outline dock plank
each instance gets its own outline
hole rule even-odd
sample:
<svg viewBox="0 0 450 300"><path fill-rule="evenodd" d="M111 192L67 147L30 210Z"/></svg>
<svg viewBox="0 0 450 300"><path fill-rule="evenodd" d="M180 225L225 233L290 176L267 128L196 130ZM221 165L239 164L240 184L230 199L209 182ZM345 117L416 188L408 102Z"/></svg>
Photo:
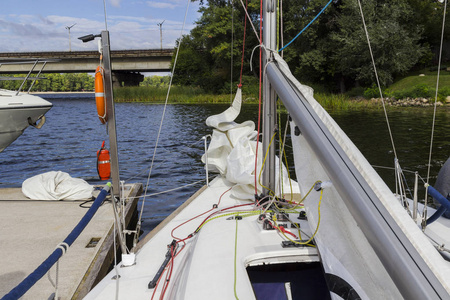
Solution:
<svg viewBox="0 0 450 300"><path fill-rule="evenodd" d="M64 240L87 211L87 208L80 207L81 201L42 201L26 200L20 189L0 189L0 297L6 294L39 266L54 250L58 244ZM59 265L59 283L58 292L61 299L71 299L77 290L93 262L101 263L98 253L102 251L105 242L111 234L114 218L111 202L105 202L99 209L89 224L61 259ZM47 299L54 293L54 289L47 277L43 276L21 299ZM101 238L96 247L85 248L92 238ZM136 207L137 199L133 197L129 203L129 210ZM51 270L51 276L55 281L55 265Z"/></svg>

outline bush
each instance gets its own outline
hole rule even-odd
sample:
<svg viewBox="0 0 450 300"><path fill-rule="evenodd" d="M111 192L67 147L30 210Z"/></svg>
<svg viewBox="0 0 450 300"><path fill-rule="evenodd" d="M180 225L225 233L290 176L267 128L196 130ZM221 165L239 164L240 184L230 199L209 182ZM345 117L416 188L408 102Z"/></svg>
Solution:
<svg viewBox="0 0 450 300"><path fill-rule="evenodd" d="M363 88L365 87L356 87L347 92L347 96L351 98L362 96L364 96L365 89Z"/></svg>
<svg viewBox="0 0 450 300"><path fill-rule="evenodd" d="M432 89L426 84L421 84L414 86L412 93L410 96L410 97L415 98L423 97L424 98L430 98L432 95Z"/></svg>
<svg viewBox="0 0 450 300"><path fill-rule="evenodd" d="M379 98L380 96L378 87L374 86L370 88L367 88L364 92L364 97L367 99L375 98Z"/></svg>

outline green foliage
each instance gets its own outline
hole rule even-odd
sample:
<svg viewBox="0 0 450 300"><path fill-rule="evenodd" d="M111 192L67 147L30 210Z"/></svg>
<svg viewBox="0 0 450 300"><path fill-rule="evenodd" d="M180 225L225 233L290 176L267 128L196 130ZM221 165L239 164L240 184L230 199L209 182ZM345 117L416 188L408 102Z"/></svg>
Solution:
<svg viewBox="0 0 450 300"><path fill-rule="evenodd" d="M191 85L200 87L208 92L219 93L229 89L231 77L233 77L233 85L237 84L241 67L241 60L245 14L238 0L233 2L228 1L214 0L203 4L199 10L202 15L189 35L184 36L177 44L180 49L174 77L174 83L180 85ZM259 1L251 0L249 4L249 12L256 26L258 21L258 7ZM246 42L247 48L252 48L258 44L249 24L247 24ZM254 75L249 70L250 51L245 51L243 74L249 76ZM233 57L233 76L231 76L231 57ZM233 34L233 43L230 42ZM232 23L232 13L234 21Z"/></svg>
<svg viewBox="0 0 450 300"><path fill-rule="evenodd" d="M426 84L423 84L423 83L413 87L413 97L419 97L428 98L432 96L432 91L430 87Z"/></svg>
<svg viewBox="0 0 450 300"><path fill-rule="evenodd" d="M356 87L347 92L346 94L348 97L352 97L352 98L364 96L365 88L360 86L358 87Z"/></svg>
<svg viewBox="0 0 450 300"><path fill-rule="evenodd" d="M370 86L375 83L373 68L357 0L342 0L333 2L315 22L296 40L284 52L284 57L294 74L300 81L323 86L328 90L343 92L355 86ZM431 50L438 48L443 5L435 1L409 0L369 0L361 1L381 84L385 87L391 84L397 78L404 75L416 66L424 66L430 64L435 56ZM216 92L226 91L230 84L231 14L231 1L219 0L200 1L202 5L200 9L202 15L189 35L182 38L179 61L182 70L173 78L177 83L194 85ZM327 4L329 0L283 0L283 24L284 44L289 41L316 16L319 11ZM238 1L234 1L234 22L235 26L233 50L233 78L237 78L240 62L239 55L242 43L244 12ZM259 25L259 1L253 0L249 2L249 12L256 29ZM248 25L247 32L247 48L253 48L258 43ZM245 55L244 64L244 74L251 76L258 73L257 68L252 75L248 70L249 58ZM446 37L450 37L450 27L447 21ZM256 54L253 65L257 65Z"/></svg>
<svg viewBox="0 0 450 300"><path fill-rule="evenodd" d="M395 99L414 98L420 97L429 98L434 98L436 93L437 72L429 72L423 72L427 76L409 76L402 79L390 86L387 91L388 95L397 98ZM450 95L450 74L441 73L440 78L439 84L438 99L440 101L444 101L446 97Z"/></svg>
<svg viewBox="0 0 450 300"><path fill-rule="evenodd" d="M374 86L371 87L364 90L364 98L368 99L375 98L379 98L380 96L379 90L378 87Z"/></svg>
<svg viewBox="0 0 450 300"><path fill-rule="evenodd" d="M170 82L170 76L159 76L155 75L153 76L145 77L143 81L143 82L140 83L140 86L144 86L161 87L168 87Z"/></svg>
<svg viewBox="0 0 450 300"><path fill-rule="evenodd" d="M63 74L55 73L53 74L48 74L44 75L45 79L37 80L32 89L32 91L50 91L57 92L80 91L93 91L94 87L94 77L89 75L85 73L65 73ZM0 88L12 90L17 90L20 86L22 82L21 80L17 80L11 81L5 80L7 81L0 81ZM28 79L22 90L28 90L33 81ZM25 77L25 74L17 74L12 77ZM1 75L4 76L9 76L7 75Z"/></svg>

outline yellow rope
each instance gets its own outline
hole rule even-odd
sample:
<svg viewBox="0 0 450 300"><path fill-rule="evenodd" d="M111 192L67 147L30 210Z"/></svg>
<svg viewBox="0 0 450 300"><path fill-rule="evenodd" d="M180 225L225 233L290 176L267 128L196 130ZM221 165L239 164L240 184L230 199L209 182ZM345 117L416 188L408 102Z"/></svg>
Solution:
<svg viewBox="0 0 450 300"><path fill-rule="evenodd" d="M197 232L199 232L203 226L204 226L211 221L220 218L230 216L236 216L238 215L242 217L242 218L251 216L259 214L261 212L258 210L256 211L250 211L238 212L234 212L218 215L220 216L213 217L204 222L196 231Z"/></svg>
<svg viewBox="0 0 450 300"><path fill-rule="evenodd" d="M310 245L309 243L313 240L318 231L320 224L321 218L321 214L320 210L323 193L323 189L321 189L320 192L320 196L318 206L318 221L317 226L315 231L308 241L304 242L300 242L292 240L286 236L283 232L280 231L287 239L296 244L305 245ZM311 246L313 246L312 244Z"/></svg>

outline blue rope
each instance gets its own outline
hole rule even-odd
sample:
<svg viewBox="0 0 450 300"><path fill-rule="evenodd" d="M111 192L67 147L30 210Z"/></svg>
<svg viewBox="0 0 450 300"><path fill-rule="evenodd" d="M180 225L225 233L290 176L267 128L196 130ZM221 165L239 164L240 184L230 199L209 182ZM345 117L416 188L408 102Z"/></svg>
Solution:
<svg viewBox="0 0 450 300"><path fill-rule="evenodd" d="M438 191L436 189L429 185L427 190L428 194L441 204L439 208L431 217L427 219L426 224L428 225L435 221L447 211L450 211L450 199L445 197Z"/></svg>
<svg viewBox="0 0 450 300"><path fill-rule="evenodd" d="M316 15L314 19L309 22L309 24L304 27L292 40L283 47L282 48L277 51L280 52L290 45L293 41L299 37L312 23L319 17L319 15L323 13L323 12L329 5L333 0L330 0L322 10Z"/></svg>
<svg viewBox="0 0 450 300"><path fill-rule="evenodd" d="M39 280L43 277L58 260L63 254L63 250L61 248L57 248L51 255L26 278L18 285L14 288L0 300L13 300L18 299L22 296ZM92 205L84 216L77 225L72 231L66 238L62 244L66 243L69 247L81 233L90 221L98 209L109 192L111 183L108 183L101 191Z"/></svg>

